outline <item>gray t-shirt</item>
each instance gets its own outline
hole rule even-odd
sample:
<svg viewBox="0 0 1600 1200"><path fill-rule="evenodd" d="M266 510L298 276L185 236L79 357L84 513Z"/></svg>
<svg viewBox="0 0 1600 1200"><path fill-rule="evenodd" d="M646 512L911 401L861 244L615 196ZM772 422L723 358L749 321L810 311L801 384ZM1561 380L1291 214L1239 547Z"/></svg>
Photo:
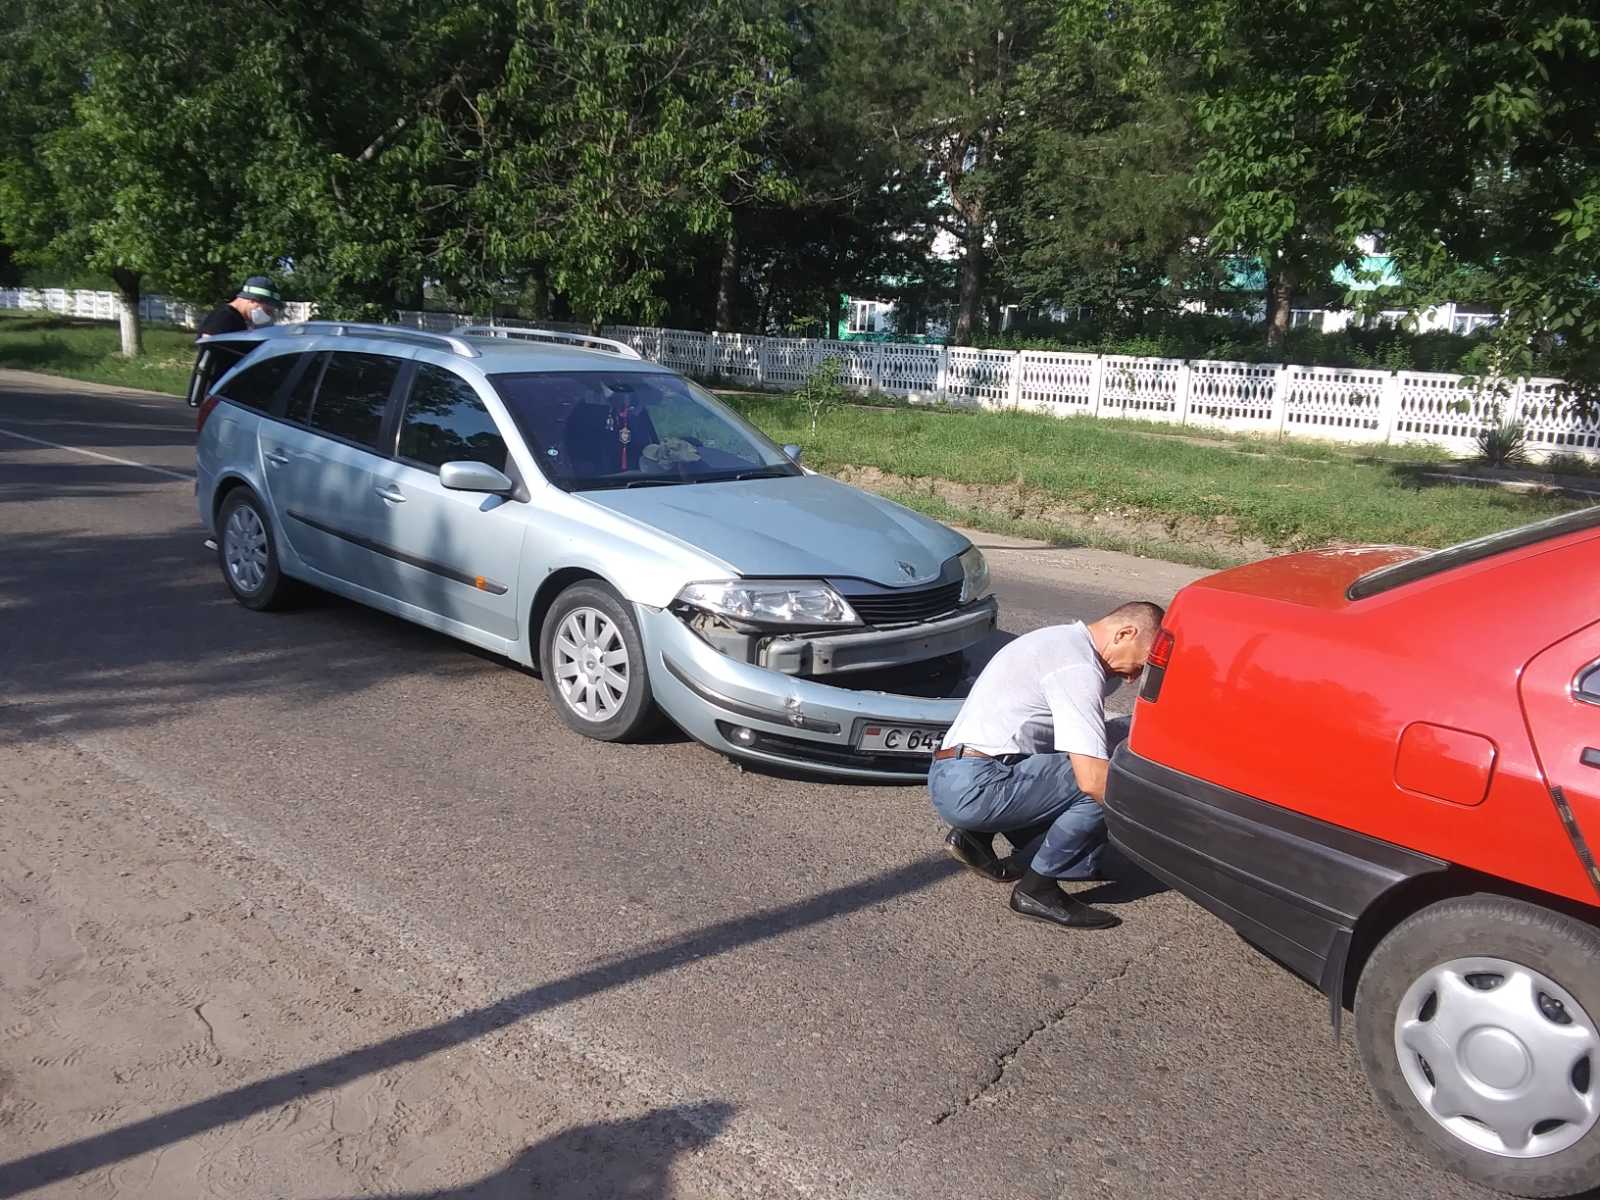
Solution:
<svg viewBox="0 0 1600 1200"><path fill-rule="evenodd" d="M1047 627L1020 636L1000 650L983 669L942 743L945 748L963 744L988 754L1067 752L1103 759L1107 757L1104 702L1124 681L1104 668L1083 622Z"/></svg>

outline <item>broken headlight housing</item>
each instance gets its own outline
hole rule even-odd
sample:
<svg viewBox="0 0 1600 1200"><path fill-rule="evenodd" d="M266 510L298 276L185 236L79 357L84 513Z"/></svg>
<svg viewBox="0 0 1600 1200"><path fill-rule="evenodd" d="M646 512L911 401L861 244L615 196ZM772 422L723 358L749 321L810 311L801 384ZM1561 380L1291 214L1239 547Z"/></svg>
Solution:
<svg viewBox="0 0 1600 1200"><path fill-rule="evenodd" d="M959 556L963 577L960 603L966 604L982 598L990 591L991 582L989 569L984 554L975 546L971 546Z"/></svg>
<svg viewBox="0 0 1600 1200"><path fill-rule="evenodd" d="M831 586L816 580L744 580L737 579L690 584L679 593L676 603L720 616L736 624L818 627L860 625L860 619L845 599Z"/></svg>

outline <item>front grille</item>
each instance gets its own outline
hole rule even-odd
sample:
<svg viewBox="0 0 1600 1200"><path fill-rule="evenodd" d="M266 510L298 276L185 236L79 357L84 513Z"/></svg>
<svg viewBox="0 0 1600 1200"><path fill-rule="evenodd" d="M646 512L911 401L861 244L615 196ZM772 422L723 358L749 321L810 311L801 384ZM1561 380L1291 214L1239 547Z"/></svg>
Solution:
<svg viewBox="0 0 1600 1200"><path fill-rule="evenodd" d="M962 583L954 582L930 587L863 595L845 595L846 599L867 625L880 626L916 623L949 613L959 607Z"/></svg>

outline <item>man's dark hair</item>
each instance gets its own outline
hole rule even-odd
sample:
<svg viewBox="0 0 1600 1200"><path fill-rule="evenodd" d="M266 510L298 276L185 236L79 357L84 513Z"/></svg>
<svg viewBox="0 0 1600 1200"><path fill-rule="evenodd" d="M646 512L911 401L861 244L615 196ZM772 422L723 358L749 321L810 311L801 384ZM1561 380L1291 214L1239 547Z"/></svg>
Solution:
<svg viewBox="0 0 1600 1200"><path fill-rule="evenodd" d="M1160 627L1166 611L1159 605L1146 601L1133 601L1121 605L1107 614L1103 620L1136 625L1141 637L1153 636Z"/></svg>

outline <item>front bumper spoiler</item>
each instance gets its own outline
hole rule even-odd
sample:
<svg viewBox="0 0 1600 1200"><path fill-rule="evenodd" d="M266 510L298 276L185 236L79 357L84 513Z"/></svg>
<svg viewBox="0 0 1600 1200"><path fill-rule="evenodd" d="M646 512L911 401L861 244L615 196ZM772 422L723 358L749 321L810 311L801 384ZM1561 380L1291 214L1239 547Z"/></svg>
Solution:
<svg viewBox="0 0 1600 1200"><path fill-rule="evenodd" d="M958 697L924 697L849 688L793 676L728 658L701 640L669 611L635 605L635 613L646 648L650 681L657 703L686 733L723 754L807 773L881 781L918 782L925 778L929 761L927 756L872 754L856 749L863 729L870 724L900 724L944 729L953 723L963 701ZM748 730L746 741L734 740L736 730Z"/></svg>
<svg viewBox="0 0 1600 1200"><path fill-rule="evenodd" d="M1343 1001L1343 977L1352 934L1362 914L1387 891L1411 878L1447 869L1443 861L1188 776L1138 756L1124 744L1112 757L1104 809L1110 838L1124 854L1225 921L1249 941L1327 993L1336 1020Z"/></svg>

